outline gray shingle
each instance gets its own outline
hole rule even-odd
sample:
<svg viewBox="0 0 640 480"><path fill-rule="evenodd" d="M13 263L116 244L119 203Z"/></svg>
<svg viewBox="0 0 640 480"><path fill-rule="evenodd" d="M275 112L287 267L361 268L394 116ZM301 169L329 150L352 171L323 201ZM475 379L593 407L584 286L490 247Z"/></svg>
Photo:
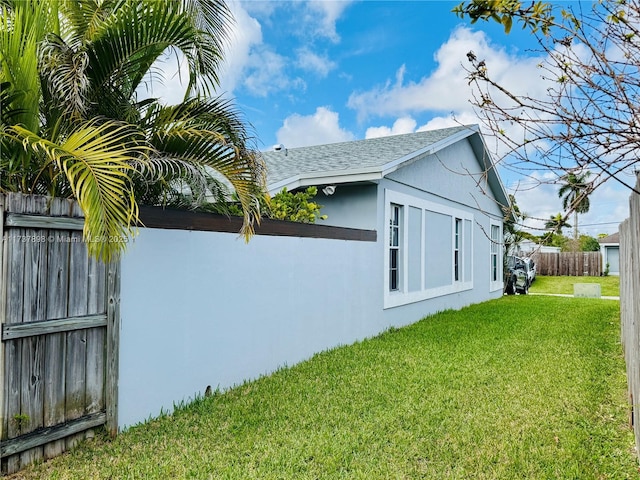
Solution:
<svg viewBox="0 0 640 480"><path fill-rule="evenodd" d="M268 184L271 185L297 175L350 170L355 169L375 169L443 140L452 135L469 128L468 125L450 128L347 142L306 147L292 148L280 151L274 151L262 152L268 171Z"/></svg>

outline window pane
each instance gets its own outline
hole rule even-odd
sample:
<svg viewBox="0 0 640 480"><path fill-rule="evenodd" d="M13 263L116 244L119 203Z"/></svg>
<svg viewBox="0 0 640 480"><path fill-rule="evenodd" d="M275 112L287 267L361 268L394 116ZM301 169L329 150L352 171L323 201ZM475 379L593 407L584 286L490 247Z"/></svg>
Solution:
<svg viewBox="0 0 640 480"><path fill-rule="evenodd" d="M389 289L393 291L398 289L398 270L397 266L398 262L398 253L399 253L397 249L391 249L389 253L390 253L389 261L390 265L389 274Z"/></svg>
<svg viewBox="0 0 640 480"><path fill-rule="evenodd" d="M425 236L423 248L425 252L425 288L433 288L451 285L453 281L452 261L453 255L453 229L450 227L454 219L451 216L431 211L425 211Z"/></svg>
<svg viewBox="0 0 640 480"><path fill-rule="evenodd" d="M459 280L459 251L455 249L454 254L454 280L457 281Z"/></svg>
<svg viewBox="0 0 640 480"><path fill-rule="evenodd" d="M492 255L492 281L497 281L497 255L493 254L495 255Z"/></svg>
<svg viewBox="0 0 640 480"><path fill-rule="evenodd" d="M390 220L389 243L389 289L392 291L399 290L400 268L400 244L401 240L400 221L402 217L402 206L394 204L390 204Z"/></svg>

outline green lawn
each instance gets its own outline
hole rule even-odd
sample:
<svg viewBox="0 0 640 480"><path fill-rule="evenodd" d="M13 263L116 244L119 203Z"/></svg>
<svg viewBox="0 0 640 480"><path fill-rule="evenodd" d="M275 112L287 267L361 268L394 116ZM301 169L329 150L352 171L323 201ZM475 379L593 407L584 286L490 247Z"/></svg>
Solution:
<svg viewBox="0 0 640 480"><path fill-rule="evenodd" d="M625 372L619 341L619 302L540 296L511 296L456 311L443 312L404 329L390 331L376 338L319 354L307 362L181 408L176 413L131 429L112 442L96 439L62 457L24 472L20 478L79 479L486 479L640 479L633 449L633 435L628 425Z"/></svg>
<svg viewBox="0 0 640 480"><path fill-rule="evenodd" d="M619 296L619 276L593 277L559 276L537 276L530 288L531 293L573 294L573 283L597 283L601 284L601 294L604 296Z"/></svg>

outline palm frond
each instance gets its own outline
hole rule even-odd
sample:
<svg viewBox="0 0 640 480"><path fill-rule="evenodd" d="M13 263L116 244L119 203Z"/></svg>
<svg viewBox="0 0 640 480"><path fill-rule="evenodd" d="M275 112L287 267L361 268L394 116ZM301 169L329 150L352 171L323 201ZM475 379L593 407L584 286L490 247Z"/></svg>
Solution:
<svg viewBox="0 0 640 480"><path fill-rule="evenodd" d="M149 150L142 140L138 131L129 125L124 125L114 122L97 123L93 121L83 123L62 142L57 144L41 137L19 126L12 127L15 134L22 139L25 147L44 154L52 164L65 174L73 193L85 215L84 235L90 254L108 261L117 256L125 249L128 240L134 235L134 226L138 221L138 207L134 197L129 174L132 168L130 163L144 159Z"/></svg>
<svg viewBox="0 0 640 480"><path fill-rule="evenodd" d="M73 0L62 0L62 8L64 12L64 38L70 39L73 43L72 47L77 48L85 42L90 41L97 30L106 19L124 3L124 0L85 0L81 1Z"/></svg>
<svg viewBox="0 0 640 480"><path fill-rule="evenodd" d="M118 5L118 9L95 30L93 38L88 45L91 69L90 75L95 85L97 94L102 91L111 92L115 89L120 91L125 98L131 99L136 89L153 64L167 48L172 47L184 52L189 68L189 90L194 91L201 85L202 91L209 92L219 84L217 74L222 58L222 44L227 35L229 12L224 2L206 0L181 2L177 1L161 2L150 0L127 1Z"/></svg>
<svg viewBox="0 0 640 480"><path fill-rule="evenodd" d="M82 50L76 51L64 42L62 38L54 34L48 34L40 46L39 57L40 73L49 91L48 95L57 108L66 116L77 119L83 118L89 109L87 102L88 98L89 82L86 72L89 60L86 52Z"/></svg>
<svg viewBox="0 0 640 480"><path fill-rule="evenodd" d="M192 209L199 208L208 203L222 202L228 200L229 194L228 190L223 183L214 178L205 168L177 156L159 152L154 152L145 162L136 162L131 165L139 176L133 178L136 185L136 197L141 204L156 205L170 205L184 207ZM178 205L173 199L179 199Z"/></svg>
<svg viewBox="0 0 640 480"><path fill-rule="evenodd" d="M0 57L2 61L2 67L0 71L0 82L9 84L6 88L20 93L19 104L12 103L2 108L20 108L20 114L13 120L36 132L39 124L39 112L40 90L37 59L37 52L38 42L43 38L47 21L45 13L39 10L34 11L35 6L26 1L16 3L12 8L0 7Z"/></svg>
<svg viewBox="0 0 640 480"><path fill-rule="evenodd" d="M192 99L180 105L151 109L147 118L149 130L154 132L149 141L158 151L191 164L215 171L225 179L236 193L244 213L244 222L242 232L247 238L254 232L254 224L260 221L260 204L266 197L266 168L260 155L248 148L249 138L238 114L229 108L230 104L226 101L219 99L208 100Z"/></svg>

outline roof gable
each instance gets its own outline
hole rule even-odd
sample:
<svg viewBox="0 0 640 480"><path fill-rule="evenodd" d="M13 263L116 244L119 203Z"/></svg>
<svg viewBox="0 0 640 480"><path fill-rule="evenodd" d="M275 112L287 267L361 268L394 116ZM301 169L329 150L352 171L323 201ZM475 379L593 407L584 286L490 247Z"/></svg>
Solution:
<svg viewBox="0 0 640 480"><path fill-rule="evenodd" d="M443 141L460 132L465 132L469 127L458 127L400 135L306 147L286 149L262 153L268 167L268 182L269 186L286 182L290 179L319 176L324 177L328 174L336 174L350 172L382 172L383 166L413 154L425 148Z"/></svg>
<svg viewBox="0 0 640 480"><path fill-rule="evenodd" d="M477 160L489 174L489 184L499 203L509 205L508 198L484 143L477 125L467 125L413 133L315 146L294 148L277 151L261 152L267 166L267 182L269 191L274 193L285 187L290 190L311 185L336 184L379 180L390 173L421 156L432 154L456 142L469 138Z"/></svg>
<svg viewBox="0 0 640 480"><path fill-rule="evenodd" d="M619 238L619 232L616 232L612 234L598 240L599 244L618 244L620 243Z"/></svg>

